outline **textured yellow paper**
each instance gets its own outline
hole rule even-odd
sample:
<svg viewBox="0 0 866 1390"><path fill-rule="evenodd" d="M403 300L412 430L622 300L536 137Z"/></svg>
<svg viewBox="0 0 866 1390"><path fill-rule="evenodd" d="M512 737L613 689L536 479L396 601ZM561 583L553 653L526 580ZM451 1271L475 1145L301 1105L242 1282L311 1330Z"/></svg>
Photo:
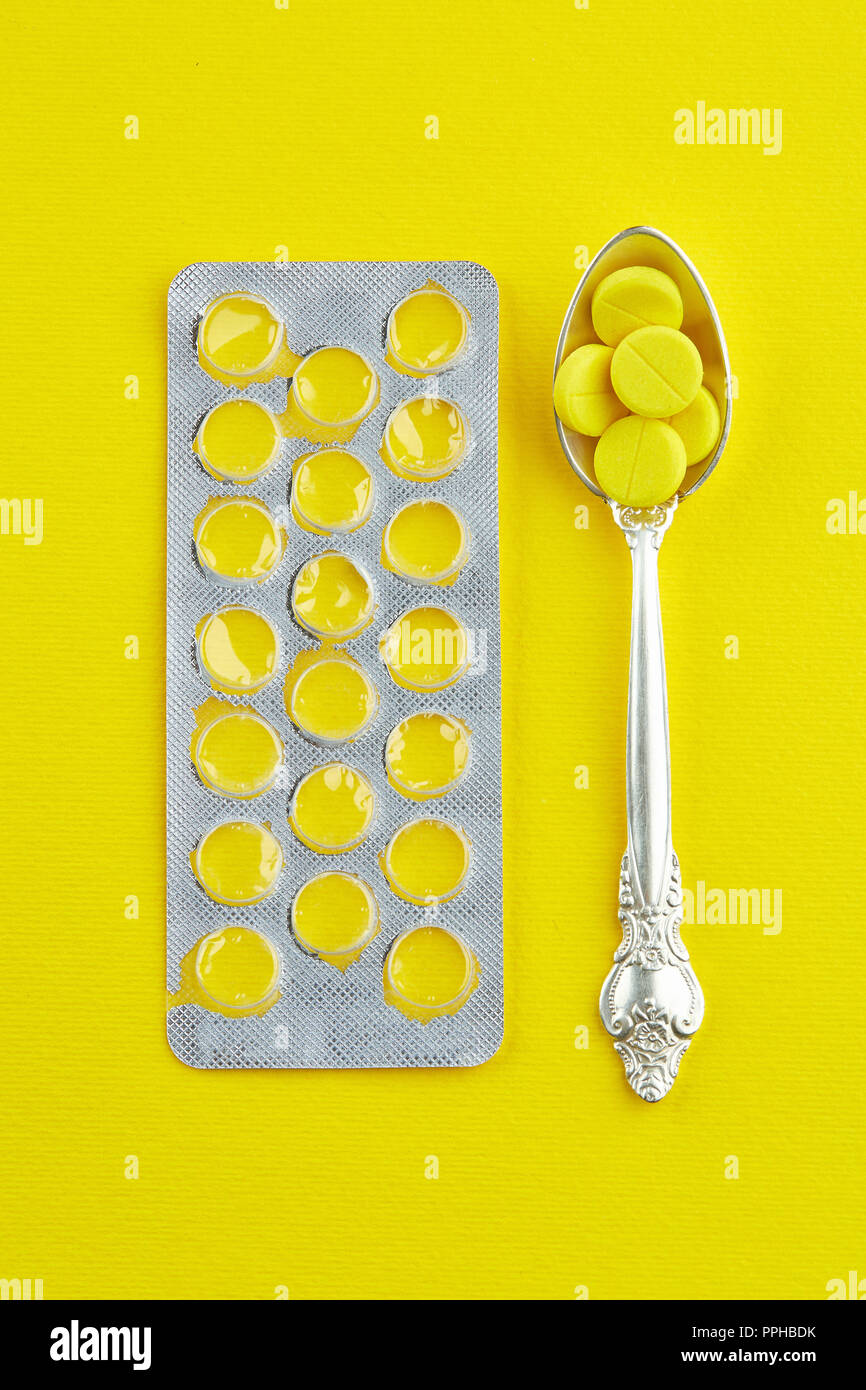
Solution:
<svg viewBox="0 0 866 1390"><path fill-rule="evenodd" d="M4 94L4 429L0 498L42 501L42 544L0 531L0 618L5 666L0 806L4 866L2 1195L1 1277L43 1278L46 1298L461 1298L826 1297L828 1281L866 1274L862 1012L855 983L861 977L866 637L866 472L863 460L864 303L861 13L847 2L718 5L626 0L442 3L435 9L313 0L122 5L10 2ZM192 261L287 256L312 259L474 256L497 275L502 297L500 452L504 691L507 1031L500 1054L477 1071L199 1073L180 1066L164 1042L163 682L165 291L178 268ZM596 1014L597 993L617 944L616 881L625 832L623 774L629 587L626 543L563 461L552 420L551 379L556 336L585 252L639 220L672 234L705 275L724 321L739 389L730 447L715 477L679 514L660 554L672 727L675 843L701 915L713 917L711 889L782 892L782 928L701 924L683 929L709 1006L672 1096L653 1108L634 1098ZM783 109L783 147L675 143L676 111L697 105ZM195 1223L210 1194L202 1179L219 1169L219 1219ZM372 952L389 943L388 890L378 881L384 924ZM320 1200L323 1152L341 1180Z"/></svg>

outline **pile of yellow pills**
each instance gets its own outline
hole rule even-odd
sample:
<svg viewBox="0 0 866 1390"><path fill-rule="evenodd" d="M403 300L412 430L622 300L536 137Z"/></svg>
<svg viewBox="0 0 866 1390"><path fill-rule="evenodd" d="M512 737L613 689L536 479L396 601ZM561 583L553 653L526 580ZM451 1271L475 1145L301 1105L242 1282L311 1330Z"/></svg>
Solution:
<svg viewBox="0 0 866 1390"><path fill-rule="evenodd" d="M375 715L378 707L378 694L369 676L358 662L341 652L320 657L307 664L293 677L287 690L287 711L295 726L317 742L336 743L354 740L365 730Z"/></svg>
<svg viewBox="0 0 866 1390"><path fill-rule="evenodd" d="M293 514L300 527L318 533L351 532L363 525L369 517L374 497L373 477L367 465L353 454L339 448L325 448L300 458L293 468L291 501Z"/></svg>
<svg viewBox="0 0 866 1390"><path fill-rule="evenodd" d="M166 707L167 1035L174 1054L188 1065L213 1069L472 1066L492 1057L502 1038L501 658L498 575L498 292L491 273L475 262L373 262L360 263L257 262L231 266L212 261L179 270L169 292L168 330ZM615 345L597 344L577 355L559 390L574 426L597 431L630 413L610 384ZM663 417L673 436L692 433L698 425L683 409Z"/></svg>
<svg viewBox="0 0 866 1390"><path fill-rule="evenodd" d="M331 551L312 557L300 570L292 586L291 605L297 621L313 635L336 640L356 636L372 619L375 607L374 591L369 575L357 564L339 552Z"/></svg>
<svg viewBox="0 0 866 1390"><path fill-rule="evenodd" d="M196 953L195 970L197 981L209 999L222 1008L237 1013L249 1012L267 1003L276 992L279 980L280 960L268 937L253 929L237 926L226 926L202 938Z"/></svg>
<svg viewBox="0 0 866 1390"><path fill-rule="evenodd" d="M283 853L280 843L267 825L249 821L230 821L217 825L202 838L191 857L193 872L200 885L213 901L230 906L251 905L262 901L273 892L283 867Z"/></svg>
<svg viewBox="0 0 866 1390"><path fill-rule="evenodd" d="M419 712L409 716L390 731L385 746L385 761L389 782L406 797L420 800L442 796L459 782L467 770L470 752L470 732L464 722L452 715L436 712Z"/></svg>
<svg viewBox="0 0 866 1390"><path fill-rule="evenodd" d="M439 480L451 474L464 457L469 443L469 429L466 419L456 404L440 397L417 396L401 404L390 416L385 427L380 452L383 459L394 472L403 477L425 481Z"/></svg>
<svg viewBox="0 0 866 1390"><path fill-rule="evenodd" d="M560 364L554 384L554 408L564 427L596 440L594 461L597 484L610 500L640 510L668 502L682 485L687 468L709 459L718 443L722 423L718 403L703 383L703 363L697 346L682 328L685 310L680 289L672 277L653 267L630 265L605 276L594 289L591 304L592 323L600 342L586 343L573 350Z"/></svg>
<svg viewBox="0 0 866 1390"><path fill-rule="evenodd" d="M199 625L196 632L198 660L201 670L214 689L230 694L251 695L264 688L274 678L279 664L279 638L274 626L264 615L243 606L229 606L206 616Z"/></svg>
<svg viewBox="0 0 866 1390"><path fill-rule="evenodd" d="M305 883L293 900L291 910L291 927L293 936L303 950L341 969L345 969L357 959L379 930L379 913L376 899L370 886L362 879L349 873L327 872L316 876Z"/></svg>
<svg viewBox="0 0 866 1390"><path fill-rule="evenodd" d="M289 811L290 824L298 840L319 853L343 853L360 844L366 837L374 817L377 802L372 786L363 773L342 763L335 762L316 768L305 776L296 787Z"/></svg>
<svg viewBox="0 0 866 1390"><path fill-rule="evenodd" d="M420 376L438 373L454 365L462 355L468 339L469 325L467 314L462 305L443 288L431 285L414 292L405 298L392 310L387 327L387 359L389 364L409 375Z"/></svg>
<svg viewBox="0 0 866 1390"><path fill-rule="evenodd" d="M280 454L283 438L279 420L268 408L252 400L234 399L219 404L210 411L200 425L193 446L204 467L213 477L241 485L247 484L268 473Z"/></svg>
<svg viewBox="0 0 866 1390"><path fill-rule="evenodd" d="M458 1011L478 984L479 969L477 960L464 941L455 933L440 926L424 925L405 931L393 943L386 959L383 975L386 1002L397 1008L408 1017L423 1023Z"/></svg>
<svg viewBox="0 0 866 1390"><path fill-rule="evenodd" d="M260 795L270 788L279 773L283 760L283 744L278 733L268 721L254 711L247 709L233 709L209 722L200 732L194 744L193 763L204 784L222 796L238 799L249 799Z"/></svg>
<svg viewBox="0 0 866 1390"><path fill-rule="evenodd" d="M284 537L274 517L265 505L253 499L231 499L215 500L206 506L197 519L194 536L197 558L203 570L214 579L230 585L262 583L273 573L283 558Z"/></svg>
<svg viewBox="0 0 866 1390"><path fill-rule="evenodd" d="M470 844L464 832L456 826L438 819L419 819L402 825L385 847L381 862L384 875L395 893L407 901L423 905L447 901L459 892L465 880L470 864Z"/></svg>

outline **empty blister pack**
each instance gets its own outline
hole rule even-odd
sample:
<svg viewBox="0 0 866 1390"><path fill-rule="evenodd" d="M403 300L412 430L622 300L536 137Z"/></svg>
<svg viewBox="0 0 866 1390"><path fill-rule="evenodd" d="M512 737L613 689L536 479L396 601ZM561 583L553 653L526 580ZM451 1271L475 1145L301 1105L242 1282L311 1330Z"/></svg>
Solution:
<svg viewBox="0 0 866 1390"><path fill-rule="evenodd" d="M503 1022L500 671L497 522L497 289L487 269L470 262L196 264L181 272L170 287L168 307L167 769L167 915L168 1039L177 1057L192 1066L215 1068L458 1066L482 1063L500 1046Z"/></svg>

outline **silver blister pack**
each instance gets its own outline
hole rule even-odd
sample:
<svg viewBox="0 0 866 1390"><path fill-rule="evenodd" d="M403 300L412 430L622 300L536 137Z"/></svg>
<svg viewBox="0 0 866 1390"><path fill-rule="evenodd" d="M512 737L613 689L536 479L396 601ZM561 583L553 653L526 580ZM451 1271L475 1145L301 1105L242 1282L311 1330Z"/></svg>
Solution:
<svg viewBox="0 0 866 1390"><path fill-rule="evenodd" d="M167 1038L178 1059L201 1068L316 1068L470 1066L487 1060L501 1043L503 1023L500 657L497 503L498 294L488 270L472 262L267 263L191 264L175 278L168 295L167 672ZM191 447L202 420L218 402L239 396L259 402L279 416L286 410L288 381L282 376L238 391L201 370L196 335L204 306L230 293L260 296L275 307L292 351L302 357L327 344L351 348L364 356L380 376L380 399L346 447L366 464L375 479L375 499L369 519L356 531L322 537L299 527L289 505L293 462L319 447L307 439L286 437L276 466L246 489L210 476ZM372 576L377 610L371 625L344 645L372 677L379 694L378 714L356 741L327 751L300 733L286 713L282 680L300 652L316 647L315 639L296 622L290 601L293 578L311 557L326 550L342 551ZM198 776L190 755L196 711L209 698L257 711L277 729L286 751L277 782L253 801L238 802L209 789ZM395 937L427 922L456 932L478 960L478 985L458 1012L420 1022L385 1001L382 967ZM203 937L229 924L252 928L270 940L279 960L279 997L264 1012L235 1016L178 997L183 965ZM264 583L253 587L217 585L198 564L193 539L196 519L211 499L252 493L276 516L288 539L282 562ZM301 949L288 929L293 898L310 878L332 868L358 876L372 888L379 907L381 930L345 972ZM190 869L190 856L204 833L234 816L268 823L283 848L284 866L275 890L255 906L229 907L210 899ZM398 827L429 811L464 829L472 848L470 871L457 897L428 907L407 902L390 889L378 856ZM340 855L322 856L298 840L287 819L293 788L309 771L336 758L362 772L376 792L376 815L363 844ZM459 717L471 729L471 760L463 778L435 802L421 805L402 796L385 775L384 748L389 731L410 714L434 710ZM230 603L246 605L266 616L279 634L280 666L276 679L252 696L215 695L197 665L195 632L204 616ZM441 499L463 513L471 539L467 563L449 588L413 585L381 564L382 530L399 507L423 497ZM402 612L425 601L452 610L472 637L470 667L454 685L425 694L396 685L380 655L380 638ZM445 288L468 312L470 327L467 349L447 372L413 381L385 363L386 327L392 308L430 280ZM399 403L419 394L447 397L458 405L470 424L469 448L454 472L435 482L409 481L386 466L379 453L386 422Z"/></svg>

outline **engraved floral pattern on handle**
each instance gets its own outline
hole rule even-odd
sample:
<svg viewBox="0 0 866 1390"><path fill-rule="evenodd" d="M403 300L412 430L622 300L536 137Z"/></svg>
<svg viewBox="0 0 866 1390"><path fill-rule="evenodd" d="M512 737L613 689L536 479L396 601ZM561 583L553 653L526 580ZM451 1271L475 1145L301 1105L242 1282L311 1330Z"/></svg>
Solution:
<svg viewBox="0 0 866 1390"><path fill-rule="evenodd" d="M600 1009L603 1024L615 1040L615 1048L624 1063L627 1080L640 1098L652 1103L663 1098L673 1085L681 1060L703 1018L704 998L679 933L683 915L679 862L672 851L667 891L662 905L639 906L633 889L628 851L621 863L619 910L623 939L601 992Z"/></svg>

